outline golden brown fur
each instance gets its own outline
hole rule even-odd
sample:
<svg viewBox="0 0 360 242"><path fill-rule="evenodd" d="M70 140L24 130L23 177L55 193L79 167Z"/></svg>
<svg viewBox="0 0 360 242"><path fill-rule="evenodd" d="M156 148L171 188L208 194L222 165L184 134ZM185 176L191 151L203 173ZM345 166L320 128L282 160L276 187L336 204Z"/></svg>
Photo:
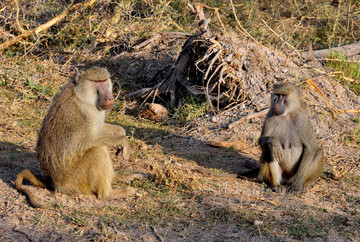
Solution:
<svg viewBox="0 0 360 242"><path fill-rule="evenodd" d="M125 131L122 127L105 123L106 112L113 105L112 88L109 72L104 68L92 67L76 77L74 81L65 84L60 93L56 95L46 117L44 118L37 143L37 151L40 167L48 179L51 187L57 192L69 194L96 194L98 198L109 199L130 195L134 193L134 188L112 190L111 184L114 177L114 170L108 153L107 146L114 146L122 149L123 156L126 161L130 154L129 146ZM22 188L22 178L30 180L35 186L39 180L28 172L19 174L16 181L17 189L27 195L31 204L38 206L32 202L33 198Z"/></svg>
<svg viewBox="0 0 360 242"><path fill-rule="evenodd" d="M259 141L262 151L262 155L260 159L260 171L258 177L260 180L265 182L277 191L283 191L289 189L281 185L290 185L289 190L293 192L298 192L305 186L309 186L318 179L322 172L323 166L323 154L322 149L318 147L314 129L299 96L299 91L294 85L287 83L283 83L275 86L271 99L271 106L264 123L262 133Z"/></svg>

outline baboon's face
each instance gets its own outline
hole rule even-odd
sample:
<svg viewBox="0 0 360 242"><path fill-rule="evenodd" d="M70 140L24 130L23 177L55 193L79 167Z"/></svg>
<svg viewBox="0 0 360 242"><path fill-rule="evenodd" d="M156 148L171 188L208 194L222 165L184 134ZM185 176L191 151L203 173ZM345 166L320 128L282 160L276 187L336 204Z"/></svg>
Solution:
<svg viewBox="0 0 360 242"><path fill-rule="evenodd" d="M293 86L289 84L282 84L278 85L275 85L274 90L271 97L271 108L273 112L274 115L279 116L284 116L292 112L297 112L298 109L299 111L300 105L300 100L298 90Z"/></svg>
<svg viewBox="0 0 360 242"><path fill-rule="evenodd" d="M85 71L78 75L75 79L75 92L79 99L84 102L95 106L99 111L105 110L109 110L113 106L114 100L112 92L112 84L110 78L110 73L104 68L94 67Z"/></svg>
<svg viewBox="0 0 360 242"><path fill-rule="evenodd" d="M274 94L272 98L273 108L273 113L276 115L283 115L285 113L287 102L287 95L278 94Z"/></svg>
<svg viewBox="0 0 360 242"><path fill-rule="evenodd" d="M106 79L104 80L96 80L92 81L92 82L95 87L97 91L97 101L96 105L99 110L109 110L113 106L114 100L112 93L112 87L110 79Z"/></svg>

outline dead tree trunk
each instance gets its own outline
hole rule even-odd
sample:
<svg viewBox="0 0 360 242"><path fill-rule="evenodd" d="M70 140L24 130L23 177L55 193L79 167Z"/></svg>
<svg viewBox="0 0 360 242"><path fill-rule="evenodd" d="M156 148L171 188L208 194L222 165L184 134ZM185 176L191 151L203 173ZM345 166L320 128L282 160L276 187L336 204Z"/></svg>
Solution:
<svg viewBox="0 0 360 242"><path fill-rule="evenodd" d="M341 53L347 56L347 57L351 57L356 55L360 55L360 42L355 42L355 43L348 45L333 48L327 49L318 50L314 51L311 49L308 51L301 54L304 59L308 60L316 58L318 59L322 59L330 56L332 52L334 53L341 54Z"/></svg>

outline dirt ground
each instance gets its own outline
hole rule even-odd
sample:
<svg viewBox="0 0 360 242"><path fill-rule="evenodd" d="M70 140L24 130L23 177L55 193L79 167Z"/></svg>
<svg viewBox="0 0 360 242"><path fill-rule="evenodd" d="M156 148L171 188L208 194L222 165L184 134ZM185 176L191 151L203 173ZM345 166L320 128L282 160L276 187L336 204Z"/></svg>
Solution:
<svg viewBox="0 0 360 242"><path fill-rule="evenodd" d="M123 115L117 110L111 113L108 122L122 124L127 131L132 149L131 159L126 163L117 160L111 148L114 165L117 172L131 173L136 172L145 175L144 181L137 181L129 184L137 189L137 196L113 201L101 201L92 196L70 196L28 186L42 203L51 204L52 208L44 210L32 208L24 196L15 191L14 182L17 173L26 168L40 174L35 153L38 128L44 113L35 117L21 114L23 108L39 105L43 113L51 101L37 104L36 100L29 101L18 95L14 96L5 88L1 89L1 108L0 133L1 137L0 152L0 241L69 241L76 240L117 241L131 240L136 241L275 241L279 240L294 241L298 240L313 241L358 241L360 237L360 202L360 151L358 145L347 138L348 133L359 128L359 124L353 121L357 115L339 111L336 118L321 95L302 83L303 97L308 106L309 114L315 126L319 144L323 147L327 164L324 174L313 186L299 194L278 194L251 178L223 179L199 173L195 169L200 166L215 169L220 172L237 173L255 166L260 154L257 143L264 117L247 120L229 130L228 125L253 111L249 107L239 106L215 115L209 114L194 120L181 127L144 120L132 114ZM146 51L120 56L113 60L109 68L117 81L141 70L146 75L166 62L174 62L177 53ZM350 90L325 75L320 75L313 80L337 110L360 109L360 100ZM245 147L239 150L232 148L214 147L207 144L212 141L238 141ZM24 120L37 125L22 126ZM267 101L270 95L267 91L262 98ZM125 58L127 62L127 69L121 63ZM317 74L308 74L311 78Z"/></svg>

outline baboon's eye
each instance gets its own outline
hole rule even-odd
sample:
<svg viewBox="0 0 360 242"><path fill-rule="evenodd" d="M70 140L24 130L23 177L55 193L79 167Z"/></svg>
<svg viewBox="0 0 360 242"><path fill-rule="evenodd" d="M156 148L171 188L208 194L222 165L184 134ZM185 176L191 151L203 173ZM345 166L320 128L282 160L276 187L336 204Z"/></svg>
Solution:
<svg viewBox="0 0 360 242"><path fill-rule="evenodd" d="M279 95L274 95L274 102L277 103L279 98Z"/></svg>

